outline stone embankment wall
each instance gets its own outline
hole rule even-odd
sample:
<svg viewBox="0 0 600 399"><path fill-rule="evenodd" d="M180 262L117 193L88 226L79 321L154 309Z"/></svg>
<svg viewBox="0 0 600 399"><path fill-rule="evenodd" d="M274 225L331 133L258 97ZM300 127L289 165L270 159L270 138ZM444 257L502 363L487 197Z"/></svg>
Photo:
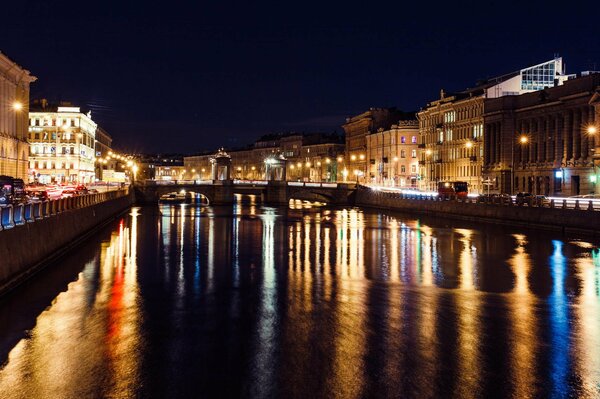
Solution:
<svg viewBox="0 0 600 399"><path fill-rule="evenodd" d="M23 217L23 212L15 217L17 223L6 223L13 222L7 215L7 208L2 215L2 222L4 227L0 232L0 295L22 282L34 273L58 258L90 235L98 228L110 221L130 207L134 202L135 198L132 190L125 189L117 191L46 202L37 205L35 211L29 211L29 217Z"/></svg>
<svg viewBox="0 0 600 399"><path fill-rule="evenodd" d="M575 233L600 234L600 210L588 209L588 205L583 202L580 209L561 209L561 203L552 208L548 203L544 206L518 206L514 202L478 203L474 200L463 201L449 200L440 200L429 198L413 197L396 193L377 191L361 187L357 190L355 205L359 206L398 211L410 214L436 216L471 221L479 221L492 223L525 227L531 227Z"/></svg>

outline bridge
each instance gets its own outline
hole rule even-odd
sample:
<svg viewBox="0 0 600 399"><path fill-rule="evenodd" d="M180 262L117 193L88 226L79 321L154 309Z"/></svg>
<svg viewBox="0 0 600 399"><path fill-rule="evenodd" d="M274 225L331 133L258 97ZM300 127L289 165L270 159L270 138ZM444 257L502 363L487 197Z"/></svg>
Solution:
<svg viewBox="0 0 600 399"><path fill-rule="evenodd" d="M253 194L261 197L261 202L274 205L286 204L292 199L322 202L337 205L346 205L353 202L356 185L352 183L308 182L284 181L252 180L190 180L168 181L143 180L135 183L134 187L137 201L144 203L157 203L162 196L173 193L184 193L188 195L199 195L205 198L210 205L222 205L233 204L236 194Z"/></svg>
<svg viewBox="0 0 600 399"><path fill-rule="evenodd" d="M352 202L356 188L355 184L328 182L306 182L286 181L286 159L281 155L274 155L264 159L264 180L234 180L231 176L231 157L221 148L211 159L211 180L184 180L166 181L144 180L135 182L134 187L137 201L145 203L156 203L164 195L174 193L196 194L205 198L210 205L223 205L232 204L236 194L252 194L261 196L261 202L274 205L287 204L292 199L315 201L338 205L346 205Z"/></svg>

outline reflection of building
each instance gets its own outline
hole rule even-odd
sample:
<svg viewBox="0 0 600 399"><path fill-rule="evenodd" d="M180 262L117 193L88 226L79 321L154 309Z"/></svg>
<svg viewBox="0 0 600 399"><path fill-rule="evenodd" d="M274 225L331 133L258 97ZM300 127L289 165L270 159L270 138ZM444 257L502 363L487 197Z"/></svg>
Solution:
<svg viewBox="0 0 600 399"><path fill-rule="evenodd" d="M484 106L486 99L517 95L560 85L570 77L564 74L562 58L552 60L483 82L476 87L461 92L449 94L441 90L440 99L433 101L418 113L420 129L421 165L422 189L436 189L438 181L465 181L469 183L469 190L476 193L483 190L482 171L484 152L484 124L483 120Z"/></svg>
<svg viewBox="0 0 600 399"><path fill-rule="evenodd" d="M228 150L232 163L232 177L236 179L257 180L264 179L265 171L265 161L281 153L287 160L287 166L286 175L288 180L323 181L335 181L341 178L341 172L338 168L338 157L341 162L344 149L340 136L321 134L274 134L263 136L250 147L238 150ZM210 179L210 158L215 154L211 152L206 154L184 157L185 168L191 179L200 180Z"/></svg>
<svg viewBox="0 0 600 399"><path fill-rule="evenodd" d="M367 176L368 181L374 183L382 185L405 187L416 187L418 178L417 140L419 131L417 120L405 120L397 123L387 130L383 130L366 136L366 150L368 163Z"/></svg>
<svg viewBox="0 0 600 399"><path fill-rule="evenodd" d="M7 175L27 180L29 146L27 139L27 123L29 108L29 89L30 83L36 81L35 77L30 75L30 72L20 67L0 52L0 175Z"/></svg>
<svg viewBox="0 0 600 399"><path fill-rule="evenodd" d="M346 119L346 123L342 127L345 132L345 168L351 180L355 176L362 176L359 180L364 181L364 175L367 169L367 162L366 151L367 149L366 136L382 129L387 130L400 119L410 119L414 118L414 113L406 113L393 108L370 108L369 110L356 116L352 117Z"/></svg>
<svg viewBox="0 0 600 399"><path fill-rule="evenodd" d="M74 107L69 105L54 107L48 105L47 101L43 100L33 103L29 118L29 131L30 151L29 164L31 180L36 180L42 183L59 182L75 182L86 183L93 182L95 178L95 137L97 125L91 118L91 112L82 113L79 107Z"/></svg>
<svg viewBox="0 0 600 399"><path fill-rule="evenodd" d="M596 137L600 132L598 124L600 120L600 73L566 81L562 86L547 89L541 92L486 100L484 119L485 124L484 175L489 176L494 183L494 188L502 192L521 191L547 195L574 195L594 192L597 178L593 163L599 141Z"/></svg>

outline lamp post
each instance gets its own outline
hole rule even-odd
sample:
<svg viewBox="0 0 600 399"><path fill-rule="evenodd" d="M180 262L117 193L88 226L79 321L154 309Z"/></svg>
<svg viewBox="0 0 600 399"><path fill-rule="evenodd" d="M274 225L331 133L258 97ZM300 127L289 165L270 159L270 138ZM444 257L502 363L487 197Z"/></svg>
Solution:
<svg viewBox="0 0 600 399"><path fill-rule="evenodd" d="M510 185L511 189L510 195L514 194L514 168L515 170L514 160L515 144L514 139L511 148L512 149L511 154L511 181ZM525 135L521 135L519 138L518 143L521 145L526 145L528 142L528 137Z"/></svg>
<svg viewBox="0 0 600 399"><path fill-rule="evenodd" d="M598 129L595 125L591 125L587 127L587 133L591 139L592 147L594 147L594 153L592 157L592 163L593 173L590 177L590 181L594 184L594 193L596 193L598 186L598 182L597 165L600 160L600 153L596 150L595 135L598 131Z"/></svg>

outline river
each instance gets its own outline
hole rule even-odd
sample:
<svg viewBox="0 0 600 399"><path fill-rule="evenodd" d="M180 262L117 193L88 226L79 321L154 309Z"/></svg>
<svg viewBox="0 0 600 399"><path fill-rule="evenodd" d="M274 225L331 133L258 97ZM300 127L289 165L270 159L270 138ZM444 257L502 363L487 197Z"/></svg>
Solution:
<svg viewBox="0 0 600 399"><path fill-rule="evenodd" d="M294 201L289 207L274 208L262 206L252 196L229 207L202 207L191 204L135 207L70 254L0 300L0 398L254 397L538 397L600 397L600 254L597 241L535 230L526 230L353 208L328 208Z"/></svg>

